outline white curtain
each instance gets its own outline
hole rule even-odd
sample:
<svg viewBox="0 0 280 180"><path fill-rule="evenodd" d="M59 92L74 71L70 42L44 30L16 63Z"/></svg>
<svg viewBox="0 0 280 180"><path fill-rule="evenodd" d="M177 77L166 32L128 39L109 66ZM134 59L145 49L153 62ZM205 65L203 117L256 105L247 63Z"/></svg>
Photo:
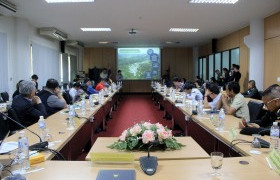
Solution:
<svg viewBox="0 0 280 180"><path fill-rule="evenodd" d="M5 33L0 33L0 92L4 92L4 91L8 92L9 89L8 84L8 55L7 38L7 34Z"/></svg>
<svg viewBox="0 0 280 180"><path fill-rule="evenodd" d="M43 86L45 86L48 79L53 78L59 81L59 53L57 50L47 47L35 43L33 44L32 45L33 67L33 73L38 75L39 79L38 81L39 87L37 88L42 89Z"/></svg>
<svg viewBox="0 0 280 180"><path fill-rule="evenodd" d="M68 62L68 54L62 54L62 70L63 74L62 72L63 78L63 83L69 83L69 77Z"/></svg>
<svg viewBox="0 0 280 180"><path fill-rule="evenodd" d="M75 79L77 71L77 57L72 55L70 55L70 75L71 79L69 80L73 81L73 79Z"/></svg>

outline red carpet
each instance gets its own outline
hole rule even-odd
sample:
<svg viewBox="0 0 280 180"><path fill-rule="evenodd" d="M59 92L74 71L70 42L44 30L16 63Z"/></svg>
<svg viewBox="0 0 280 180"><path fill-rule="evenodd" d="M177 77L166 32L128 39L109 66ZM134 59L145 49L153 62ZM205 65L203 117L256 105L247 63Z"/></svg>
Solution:
<svg viewBox="0 0 280 180"><path fill-rule="evenodd" d="M157 105L156 107L150 95L127 95L122 98L122 99L116 111L112 114L113 118L107 122L107 131L103 132L97 134L98 137L117 137L121 135L122 131L142 121L148 121L151 123L155 123L159 122L165 126L171 127L171 122L172 121L163 119L163 111L160 111Z"/></svg>

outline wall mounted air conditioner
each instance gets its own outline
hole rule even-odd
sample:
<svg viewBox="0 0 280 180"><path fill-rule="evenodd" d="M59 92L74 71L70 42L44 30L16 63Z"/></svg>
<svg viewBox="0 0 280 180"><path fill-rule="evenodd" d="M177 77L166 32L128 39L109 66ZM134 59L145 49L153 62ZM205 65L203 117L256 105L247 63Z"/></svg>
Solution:
<svg viewBox="0 0 280 180"><path fill-rule="evenodd" d="M41 28L39 29L39 33L40 35L49 37L55 39L60 40L58 41L63 41L67 40L67 34L62 32L57 29L52 27L47 27L49 28Z"/></svg>
<svg viewBox="0 0 280 180"><path fill-rule="evenodd" d="M11 16L15 14L16 12L16 7L15 5L11 3L6 0L0 0L0 15L9 16Z"/></svg>
<svg viewBox="0 0 280 180"><path fill-rule="evenodd" d="M84 48L84 44L81 42L73 40L69 40L67 41L66 42L66 46L69 46L79 48Z"/></svg>

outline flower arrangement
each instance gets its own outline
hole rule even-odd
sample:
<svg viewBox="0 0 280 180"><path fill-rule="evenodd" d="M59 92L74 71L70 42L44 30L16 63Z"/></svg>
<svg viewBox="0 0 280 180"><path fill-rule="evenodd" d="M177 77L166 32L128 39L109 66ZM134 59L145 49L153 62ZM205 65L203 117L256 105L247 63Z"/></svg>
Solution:
<svg viewBox="0 0 280 180"><path fill-rule="evenodd" d="M141 122L143 123L136 124L132 127L129 128L122 132L123 133L119 136L119 140L108 147L112 149L125 150L140 150L142 149L147 150L151 144L163 150L168 149L166 148L173 150L177 150L184 146L183 144L177 142L176 140L172 135L172 131L165 127L161 124L157 123L156 124L152 124L148 122Z"/></svg>

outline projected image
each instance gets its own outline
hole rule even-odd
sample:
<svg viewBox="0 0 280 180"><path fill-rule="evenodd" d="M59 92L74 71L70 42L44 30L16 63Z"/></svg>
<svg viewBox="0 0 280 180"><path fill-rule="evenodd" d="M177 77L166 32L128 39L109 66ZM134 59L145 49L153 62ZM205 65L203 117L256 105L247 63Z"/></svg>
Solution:
<svg viewBox="0 0 280 180"><path fill-rule="evenodd" d="M161 73L160 71L161 67L160 48L118 48L118 69L122 70L122 72L124 79L131 80L145 80L160 79Z"/></svg>

